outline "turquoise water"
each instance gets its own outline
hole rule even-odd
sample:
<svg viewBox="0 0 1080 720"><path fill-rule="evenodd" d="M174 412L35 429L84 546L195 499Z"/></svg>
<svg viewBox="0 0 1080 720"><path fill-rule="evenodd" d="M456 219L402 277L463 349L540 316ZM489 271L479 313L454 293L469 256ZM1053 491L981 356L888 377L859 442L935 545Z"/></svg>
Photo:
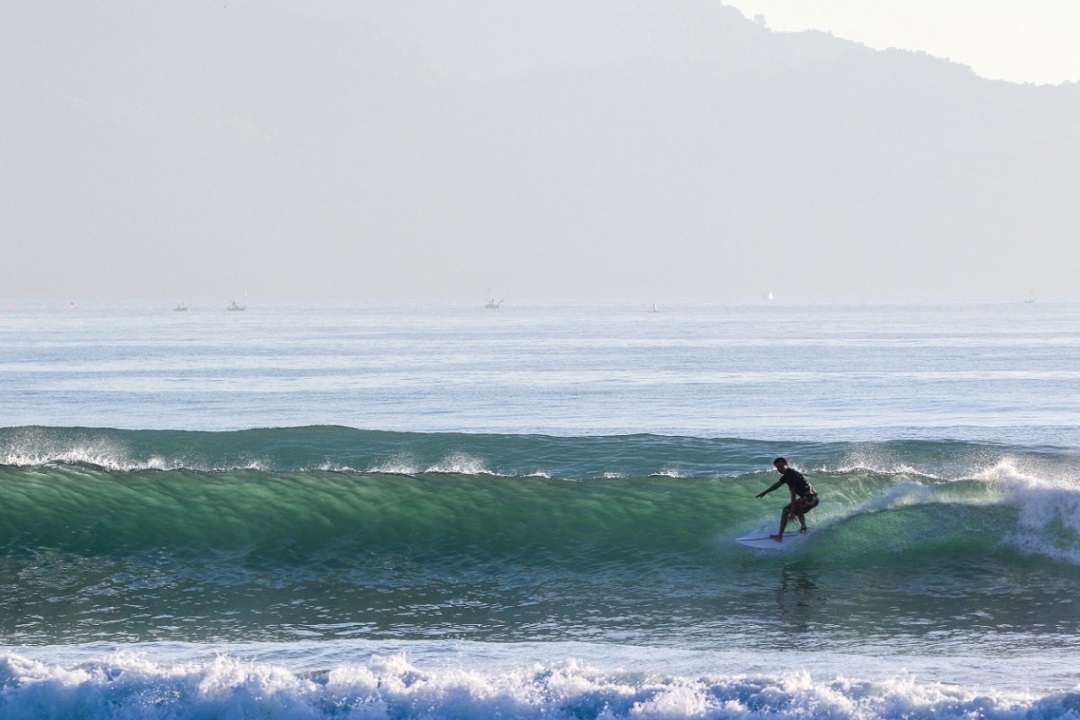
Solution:
<svg viewBox="0 0 1080 720"><path fill-rule="evenodd" d="M0 333L0 578L0 708L5 716L174 717L1063 717L1080 713L1080 676L1072 660L1080 644L1080 482L1076 472L1080 400L1074 306L762 307L678 306L655 315L633 307L282 307L233 313L123 307L9 310ZM811 479L823 498L805 540L772 552L742 549L733 538L775 529L784 493L754 498L777 477L769 463L784 454Z"/></svg>

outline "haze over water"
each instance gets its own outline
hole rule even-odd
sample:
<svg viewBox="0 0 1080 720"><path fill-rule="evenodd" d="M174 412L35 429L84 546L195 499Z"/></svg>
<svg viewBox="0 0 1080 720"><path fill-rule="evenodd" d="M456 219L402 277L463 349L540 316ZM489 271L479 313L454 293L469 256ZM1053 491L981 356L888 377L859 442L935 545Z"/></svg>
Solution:
<svg viewBox="0 0 1080 720"><path fill-rule="evenodd" d="M1015 301L1033 292L1043 301L1080 301L1075 282L1056 269L1080 263L1078 203L1080 84L1038 87L984 80L965 66L909 51L877 50L818 32L780 33L714 1L595 0L505 4L481 2L121 2L94 0L77 5L17 1L0 8L1 93L7 100L0 121L0 229L6 254L0 277L4 301L122 299L225 302L248 290L257 300L572 300L754 302L769 291L786 301Z"/></svg>

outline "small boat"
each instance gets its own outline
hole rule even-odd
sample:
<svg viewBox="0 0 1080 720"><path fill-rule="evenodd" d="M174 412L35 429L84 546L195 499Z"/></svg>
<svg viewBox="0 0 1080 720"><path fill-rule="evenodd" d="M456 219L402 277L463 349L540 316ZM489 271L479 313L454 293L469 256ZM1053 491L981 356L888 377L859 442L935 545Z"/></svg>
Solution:
<svg viewBox="0 0 1080 720"><path fill-rule="evenodd" d="M246 305L239 305L234 301L230 301L230 305L227 308L228 311L242 311L246 310Z"/></svg>
<svg viewBox="0 0 1080 720"><path fill-rule="evenodd" d="M188 311L188 307L182 300L173 310L179 312Z"/></svg>
<svg viewBox="0 0 1080 720"><path fill-rule="evenodd" d="M486 303L485 308L490 309L499 309L504 301L502 300L496 302L493 298Z"/></svg>
<svg viewBox="0 0 1080 720"><path fill-rule="evenodd" d="M655 303L654 302L648 312L651 313L658 313L659 311Z"/></svg>

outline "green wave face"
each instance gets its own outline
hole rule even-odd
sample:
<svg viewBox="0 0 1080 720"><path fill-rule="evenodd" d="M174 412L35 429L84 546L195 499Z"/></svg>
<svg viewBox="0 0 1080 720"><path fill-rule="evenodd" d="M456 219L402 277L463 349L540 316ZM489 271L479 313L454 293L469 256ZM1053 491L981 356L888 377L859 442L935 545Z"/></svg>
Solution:
<svg viewBox="0 0 1080 720"><path fill-rule="evenodd" d="M809 516L809 536L774 551L752 551L733 542L742 534L774 532L787 489L756 499L778 476L767 467L776 445L743 441L653 437L589 438L381 434L325 427L215 434L24 428L2 431L9 461L0 471L0 635L7 644L81 641L285 639L299 637L454 637L497 640L644 638L676 645L709 643L726 632L774 639L788 627L836 626L828 643L925 641L928 632L958 642L1002 632L1035 633L1078 623L1070 604L1080 586L1080 487L1065 471L1073 459L1067 453L952 444L796 445L787 453L809 476L823 501Z"/></svg>

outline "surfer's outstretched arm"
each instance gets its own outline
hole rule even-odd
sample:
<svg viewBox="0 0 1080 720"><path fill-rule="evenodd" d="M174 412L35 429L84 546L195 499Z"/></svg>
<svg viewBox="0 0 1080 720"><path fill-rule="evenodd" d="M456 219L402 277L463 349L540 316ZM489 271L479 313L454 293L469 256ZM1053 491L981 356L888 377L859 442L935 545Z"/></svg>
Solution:
<svg viewBox="0 0 1080 720"><path fill-rule="evenodd" d="M784 484L783 480L780 480L767 489L756 495L756 498L761 498L779 488Z"/></svg>

